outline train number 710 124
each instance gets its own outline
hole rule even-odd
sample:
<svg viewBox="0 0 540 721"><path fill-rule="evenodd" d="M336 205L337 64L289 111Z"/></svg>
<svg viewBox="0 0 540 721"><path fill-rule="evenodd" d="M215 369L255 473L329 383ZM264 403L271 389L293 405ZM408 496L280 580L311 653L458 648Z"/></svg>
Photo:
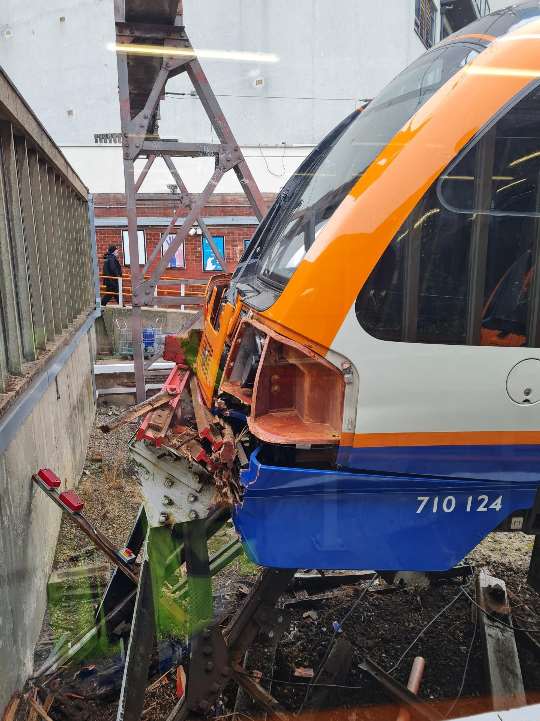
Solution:
<svg viewBox="0 0 540 721"><path fill-rule="evenodd" d="M477 496L470 495L466 497L460 496L457 498L451 495L445 496L417 496L418 505L416 513L430 512L435 513L440 512L449 513L453 512L459 508L463 508L467 512L485 512L492 510L498 512L502 510L503 499L502 495L495 497L481 494Z"/></svg>

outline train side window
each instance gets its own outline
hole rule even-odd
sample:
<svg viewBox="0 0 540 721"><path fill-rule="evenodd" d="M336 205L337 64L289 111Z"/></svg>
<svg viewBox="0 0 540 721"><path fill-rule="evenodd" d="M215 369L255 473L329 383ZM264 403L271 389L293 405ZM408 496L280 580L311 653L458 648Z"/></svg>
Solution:
<svg viewBox="0 0 540 721"><path fill-rule="evenodd" d="M441 177L427 193L403 225L371 274L355 303L358 321L371 335L384 340L426 343L536 347L540 345L540 273L534 271L540 264L540 89L536 88L517 103L476 141Z"/></svg>
<svg viewBox="0 0 540 721"><path fill-rule="evenodd" d="M534 89L518 102L505 114L468 150L440 177L439 190L442 203L458 212L489 212L493 214L535 215L539 213L540 133L540 86Z"/></svg>

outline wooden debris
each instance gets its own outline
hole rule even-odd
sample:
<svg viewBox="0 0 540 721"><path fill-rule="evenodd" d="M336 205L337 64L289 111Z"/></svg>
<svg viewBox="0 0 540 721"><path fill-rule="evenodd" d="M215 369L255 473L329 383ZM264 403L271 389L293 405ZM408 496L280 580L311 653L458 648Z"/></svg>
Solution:
<svg viewBox="0 0 540 721"><path fill-rule="evenodd" d="M213 417L206 408L202 400L198 384L196 377L193 376L190 380L190 386L194 413L198 434L201 439L207 439L212 445L217 441L211 427L214 421Z"/></svg>
<svg viewBox="0 0 540 721"><path fill-rule="evenodd" d="M527 702L513 628L509 602L504 581L491 576L486 569L482 569L478 575L477 584L478 603L483 612L480 612L480 624L484 646L486 667L492 699L492 703L494 711L525 706Z"/></svg>
<svg viewBox="0 0 540 721"><path fill-rule="evenodd" d="M31 706L33 711L44 721L52 721L51 717L50 717L45 709L41 703L32 697L32 695L28 695L28 700ZM30 720L31 716L29 714L28 719Z"/></svg>
<svg viewBox="0 0 540 721"><path fill-rule="evenodd" d="M297 572L292 582L292 588L305 590L309 592L323 591L348 585L353 585L365 581L370 580L376 575L374 571L353 571L349 572L326 572L322 575L314 572Z"/></svg>
<svg viewBox="0 0 540 721"><path fill-rule="evenodd" d="M234 461L237 452L234 434L231 427L227 423L222 422L223 441L219 455L221 462L230 465Z"/></svg>
<svg viewBox="0 0 540 721"><path fill-rule="evenodd" d="M178 433L169 431L166 437L164 445L165 447L183 455L187 455L183 451L185 445L196 437L196 432L187 428L180 433Z"/></svg>
<svg viewBox="0 0 540 721"><path fill-rule="evenodd" d="M293 674L294 676L300 678L314 678L314 672L313 668L305 667L295 667Z"/></svg>
<svg viewBox="0 0 540 721"><path fill-rule="evenodd" d="M11 700L4 714L3 721L14 721L20 704L21 698L20 696L14 696Z"/></svg>
<svg viewBox="0 0 540 721"><path fill-rule="evenodd" d="M173 396L168 391L164 391L132 407L125 413L120 416L110 424L106 424L99 426L102 432L107 433L151 411L156 408L169 402Z"/></svg>
<svg viewBox="0 0 540 721"><path fill-rule="evenodd" d="M29 712L27 717L27 721L37 721L37 712L33 703L31 703L37 699L37 690L38 689L34 688L27 694L26 698L28 702L29 708Z"/></svg>

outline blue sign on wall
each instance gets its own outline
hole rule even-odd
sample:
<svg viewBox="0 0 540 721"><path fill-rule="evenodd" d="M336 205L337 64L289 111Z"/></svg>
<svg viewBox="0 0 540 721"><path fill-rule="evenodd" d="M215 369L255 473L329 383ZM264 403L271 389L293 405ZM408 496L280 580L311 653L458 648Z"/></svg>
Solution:
<svg viewBox="0 0 540 721"><path fill-rule="evenodd" d="M223 269L205 236L202 239L202 249L203 271L222 271ZM223 258L224 256L224 236L212 236L215 244L219 251Z"/></svg>

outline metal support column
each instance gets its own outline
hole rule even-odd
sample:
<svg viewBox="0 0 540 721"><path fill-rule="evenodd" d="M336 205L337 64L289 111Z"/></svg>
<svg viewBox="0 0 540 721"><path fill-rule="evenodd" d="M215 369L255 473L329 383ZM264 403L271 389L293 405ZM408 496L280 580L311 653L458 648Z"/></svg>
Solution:
<svg viewBox="0 0 540 721"><path fill-rule="evenodd" d="M182 3L177 0L169 0L156 4L148 0L117 0L115 4L120 108L123 144L123 155L132 287L132 329L137 402L145 400L144 363L142 340L142 307L156 304L155 289L170 260L185 241L190 229L195 222L199 224L218 261L226 273L226 263L204 221L204 209L223 176L230 170L234 171L255 214L260 220L266 212L265 202L185 31ZM179 189L178 204L167 229L142 270L138 253L136 195L155 161L159 156L163 159ZM194 143L160 139L156 120L160 102L169 79L184 72L188 75L218 138L219 143ZM189 193L173 161L173 157L214 157L215 168L203 192L196 196ZM141 158L147 159L139 175L135 180L135 161ZM157 305L173 305L173 298L157 298ZM141 42L145 45L144 57L137 53ZM182 298L178 298L177 307L182 306ZM182 226L176 222L183 216ZM166 249L165 240L171 241Z"/></svg>

